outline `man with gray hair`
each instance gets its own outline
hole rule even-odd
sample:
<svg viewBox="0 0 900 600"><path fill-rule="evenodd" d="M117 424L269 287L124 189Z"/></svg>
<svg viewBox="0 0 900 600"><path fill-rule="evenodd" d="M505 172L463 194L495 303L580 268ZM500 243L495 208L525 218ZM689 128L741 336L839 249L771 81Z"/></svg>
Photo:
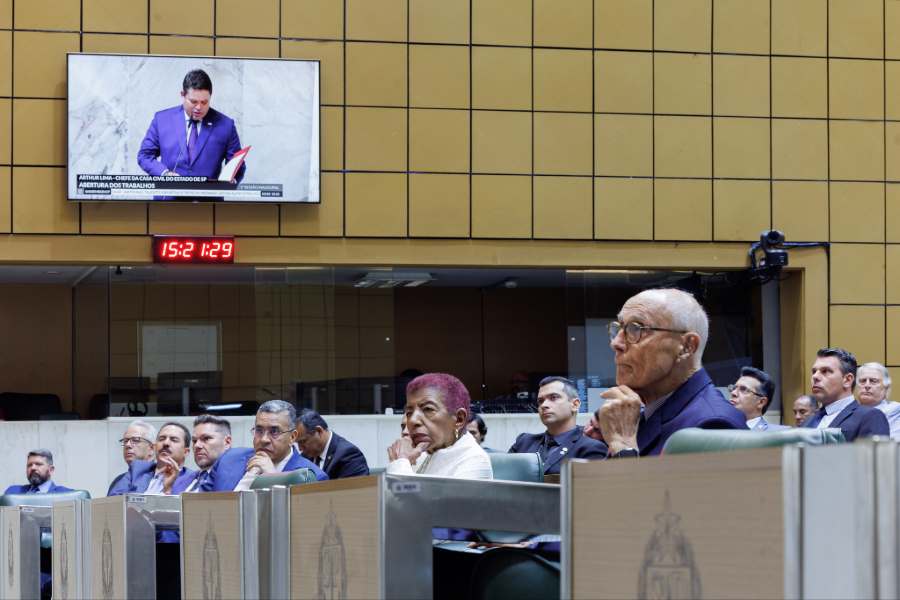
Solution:
<svg viewBox="0 0 900 600"><path fill-rule="evenodd" d="M314 472L318 480L329 479L325 473L295 450L294 443L297 439L296 422L296 410L293 405L282 400L271 400L260 405L257 412L254 426L251 430L253 437L253 448L231 448L224 452L209 472L209 476L200 486L199 491L245 491L250 489L253 482L259 475L291 471L306 467Z"/></svg>
<svg viewBox="0 0 900 600"><path fill-rule="evenodd" d="M859 366L857 370L857 382L856 393L857 401L862 405L876 408L883 412L888 421L890 429L890 437L895 440L900 440L900 403L890 401L891 380L888 369L880 363L870 362Z"/></svg>
<svg viewBox="0 0 900 600"><path fill-rule="evenodd" d="M609 324L610 345L615 354L616 384L601 394L605 401L598 412L598 425L611 457L659 455L670 435L681 429L695 427L714 429L747 429L745 415L729 404L716 388L702 365L702 355L708 339L708 317L693 295L681 290L669 288L646 290L627 300L615 320Z"/></svg>
<svg viewBox="0 0 900 600"><path fill-rule="evenodd" d="M129 473L128 469L134 460L152 461L154 453L154 442L156 438L156 428L151 424L142 420L135 420L130 423L123 436L119 441L122 447L123 457L126 463L126 471L114 478L109 487L107 495L119 495L127 491L129 483L126 477Z"/></svg>
<svg viewBox="0 0 900 600"><path fill-rule="evenodd" d="M52 453L45 449L36 449L28 452L26 467L26 476L29 483L25 485L12 485L5 490L4 494L47 494L68 492L73 490L69 488L57 485L51 479L54 470Z"/></svg>

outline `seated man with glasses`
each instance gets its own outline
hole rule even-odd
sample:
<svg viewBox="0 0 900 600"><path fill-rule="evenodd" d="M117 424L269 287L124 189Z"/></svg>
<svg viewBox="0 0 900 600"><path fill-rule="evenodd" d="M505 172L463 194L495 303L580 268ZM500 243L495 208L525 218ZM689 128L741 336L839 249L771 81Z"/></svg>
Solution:
<svg viewBox="0 0 900 600"><path fill-rule="evenodd" d="M152 460L154 451L153 442L156 438L156 430L154 426L147 422L140 420L135 420L130 423L119 443L122 447L123 457L128 468L136 460ZM127 470L114 478L108 489L107 496L120 495L127 491L129 482L126 478L130 472Z"/></svg>
<svg viewBox="0 0 900 600"><path fill-rule="evenodd" d="M325 480L329 477L314 464L301 456L293 446L297 438L296 423L297 417L295 407L289 403L281 400L270 400L261 405L256 413L255 425L251 430L253 437L253 448L231 448L223 454L211 469L208 477L201 485L199 491L247 491L256 477L260 475L291 471L306 467L316 474L317 480Z"/></svg>
<svg viewBox="0 0 900 600"><path fill-rule="evenodd" d="M184 463L190 448L191 434L183 424L172 421L162 425L156 437L154 448L156 460L133 460L126 475L122 481L123 489L114 491L109 495L120 495L126 493L138 494L177 495L183 492L196 476L196 472L185 467Z"/></svg>
<svg viewBox="0 0 900 600"><path fill-rule="evenodd" d="M609 324L610 345L615 354L616 384L601 394L605 401L597 415L598 425L611 457L659 455L670 435L681 429L695 427L714 429L747 429L746 420L741 412L729 404L715 388L712 381L702 365L702 356L708 337L709 322L705 311L692 295L681 290L669 288L646 290L627 300L620 311L617 320Z"/></svg>
<svg viewBox="0 0 900 600"><path fill-rule="evenodd" d="M733 406L742 412L747 420L747 427L754 431L774 431L791 428L784 425L769 423L764 416L774 395L775 384L771 377L764 371L751 367L743 367L740 372L741 376L736 383L728 386L730 394L729 400Z"/></svg>

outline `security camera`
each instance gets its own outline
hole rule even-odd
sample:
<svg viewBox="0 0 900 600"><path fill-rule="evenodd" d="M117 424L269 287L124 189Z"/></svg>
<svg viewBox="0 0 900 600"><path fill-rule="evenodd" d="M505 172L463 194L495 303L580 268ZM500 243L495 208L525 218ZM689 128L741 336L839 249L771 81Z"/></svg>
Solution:
<svg viewBox="0 0 900 600"><path fill-rule="evenodd" d="M766 230L760 236L760 244L764 251L767 251L778 247L785 243L785 237L784 233L778 230Z"/></svg>
<svg viewBox="0 0 900 600"><path fill-rule="evenodd" d="M778 230L768 230L761 233L759 246L763 252L763 256L759 259L758 266L761 268L777 269L788 265L788 252L781 247L785 242L785 237L784 233Z"/></svg>

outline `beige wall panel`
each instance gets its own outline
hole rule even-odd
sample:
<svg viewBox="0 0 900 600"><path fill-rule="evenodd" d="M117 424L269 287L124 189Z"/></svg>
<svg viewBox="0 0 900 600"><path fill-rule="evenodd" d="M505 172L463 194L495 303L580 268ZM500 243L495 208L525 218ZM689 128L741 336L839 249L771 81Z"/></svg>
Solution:
<svg viewBox="0 0 900 600"><path fill-rule="evenodd" d="M148 25L148 2L122 2L118 0L82 0L83 12L83 30L88 31L133 33L146 33Z"/></svg>
<svg viewBox="0 0 900 600"><path fill-rule="evenodd" d="M772 0L772 54L793 54L809 56L825 56L827 47L827 21L828 13L827 0Z"/></svg>
<svg viewBox="0 0 900 600"><path fill-rule="evenodd" d="M858 180L883 180L885 175L884 154L884 123L845 121L830 121L830 153L831 165L830 178L835 179Z"/></svg>
<svg viewBox="0 0 900 600"><path fill-rule="evenodd" d="M592 116L587 114L534 113L534 172L543 174L592 175L591 151L592 147Z"/></svg>
<svg viewBox="0 0 900 600"><path fill-rule="evenodd" d="M771 228L770 213L770 181L715 180L713 188L714 194L714 239L724 241L758 241L760 233Z"/></svg>
<svg viewBox="0 0 900 600"><path fill-rule="evenodd" d="M0 0L0 28L7 29L12 28L12 0Z"/></svg>
<svg viewBox="0 0 900 600"><path fill-rule="evenodd" d="M716 177L755 178L770 178L770 122L766 119L749 119L717 117L713 121L714 129L713 137L714 143L714 173Z"/></svg>
<svg viewBox="0 0 900 600"><path fill-rule="evenodd" d="M887 170L886 175L887 180L895 181L900 179L900 163L897 162L900 160L900 123L896 122L885 122L885 138L886 166Z"/></svg>
<svg viewBox="0 0 900 600"><path fill-rule="evenodd" d="M138 284L128 283L126 284L117 284L110 287L109 292L111 297L109 318L112 320L126 320L135 321L142 317L144 310L145 284ZM127 351L127 349L121 349L122 352Z"/></svg>
<svg viewBox="0 0 900 600"><path fill-rule="evenodd" d="M595 178L594 236L599 239L652 240L653 214L653 183L651 179L629 178L625 179L607 178Z"/></svg>
<svg viewBox="0 0 900 600"><path fill-rule="evenodd" d="M829 55L834 56L843 56L867 58L882 58L884 51L884 32L883 13L888 2L881 0L829 0Z"/></svg>
<svg viewBox="0 0 900 600"><path fill-rule="evenodd" d="M829 345L845 348L851 351L856 357L859 363L870 362L885 362L885 307L859 306L830 306L830 328Z"/></svg>
<svg viewBox="0 0 900 600"><path fill-rule="evenodd" d="M81 6L80 0L28 0L13 3L14 11L14 26L18 29L62 30L75 31L80 30Z"/></svg>
<svg viewBox="0 0 900 600"><path fill-rule="evenodd" d="M472 171L484 173L530 173L532 156L532 114L523 112L509 112L476 111L472 112Z"/></svg>
<svg viewBox="0 0 900 600"><path fill-rule="evenodd" d="M216 56L259 57L269 58L278 57L279 51L279 45L277 40L258 39L217 38L215 46L215 50Z"/></svg>
<svg viewBox="0 0 900 600"><path fill-rule="evenodd" d="M468 0L411 0L409 8L410 12L410 42L453 43L467 44L469 40L470 13Z"/></svg>
<svg viewBox="0 0 900 600"><path fill-rule="evenodd" d="M829 232L828 189L826 182L809 182L775 181L773 185L773 228L784 231L788 240L795 241L827 241Z"/></svg>
<svg viewBox="0 0 900 600"><path fill-rule="evenodd" d="M652 176L652 160L653 124L651 115L595 115L595 175L646 176Z"/></svg>
<svg viewBox="0 0 900 600"><path fill-rule="evenodd" d="M346 31L347 39L358 40L397 41L407 41L407 0L346 0Z"/></svg>
<svg viewBox="0 0 900 600"><path fill-rule="evenodd" d="M864 183L830 182L830 241L835 242L884 242L884 228L880 225L884 222L885 194L884 183Z"/></svg>
<svg viewBox="0 0 900 600"><path fill-rule="evenodd" d="M715 52L725 52L763 54L768 54L770 46L770 0L717 0L715 4L713 28L713 48Z"/></svg>
<svg viewBox="0 0 900 600"><path fill-rule="evenodd" d="M593 215L593 179L586 177L535 177L533 182L534 186L534 237L552 239L591 239L593 235L592 229Z"/></svg>
<svg viewBox="0 0 900 600"><path fill-rule="evenodd" d="M344 3L331 0L292 0L281 3L282 11L282 36L287 37L329 39L339 40L343 38L344 24Z"/></svg>
<svg viewBox="0 0 900 600"><path fill-rule="evenodd" d="M594 41L595 47L604 48L627 49L639 49L648 50L653 48L653 0L595 0L594 17Z"/></svg>
<svg viewBox="0 0 900 600"><path fill-rule="evenodd" d="M194 55L211 56L214 52L214 43L212 38L192 37L150 36L150 53L155 54Z"/></svg>
<svg viewBox="0 0 900 600"><path fill-rule="evenodd" d="M830 301L835 304L883 304L885 300L885 261L884 246L880 244L845 244L837 243L830 246Z"/></svg>
<svg viewBox="0 0 900 600"><path fill-rule="evenodd" d="M468 172L470 166L469 111L454 110L411 109L409 116L410 138L410 170L415 171L446 172Z"/></svg>
<svg viewBox="0 0 900 600"><path fill-rule="evenodd" d="M882 119L884 115L884 62L873 60L853 60L829 59L829 94L830 118Z"/></svg>
<svg viewBox="0 0 900 600"><path fill-rule="evenodd" d="M213 34L214 28L213 16L215 0L199 0L191 5L190 19L185 16L184 3L179 0L150 0L150 33L160 33L209 36Z"/></svg>
<svg viewBox="0 0 900 600"><path fill-rule="evenodd" d="M346 127L345 138L346 168L353 170L380 170L405 171L407 167L407 111L403 109L354 107L346 109Z"/></svg>
<svg viewBox="0 0 900 600"><path fill-rule="evenodd" d="M149 215L149 232L153 234L186 234L213 235L213 206L209 204L151 203Z"/></svg>
<svg viewBox="0 0 900 600"><path fill-rule="evenodd" d="M711 113L711 72L709 55L676 53L662 53L658 52L654 54L655 68L655 109L656 113L699 114L705 115Z"/></svg>
<svg viewBox="0 0 900 600"><path fill-rule="evenodd" d="M472 4L472 43L477 44L510 45L529 46L532 42L532 0L479 0Z"/></svg>
<svg viewBox="0 0 900 600"><path fill-rule="evenodd" d="M216 20L216 34L220 36L225 35L260 37L279 37L279 6L281 2L274 0L257 0L253 2L252 10L248 10L248 4L242 0L216 0L215 16Z"/></svg>
<svg viewBox="0 0 900 600"><path fill-rule="evenodd" d="M900 245L890 244L885 246L886 254L886 302L889 304L900 304Z"/></svg>
<svg viewBox="0 0 900 600"><path fill-rule="evenodd" d="M593 0L571 0L561 3L556 0L535 0L534 7L534 46L590 48L592 45L593 28L592 24L593 10Z"/></svg>
<svg viewBox="0 0 900 600"><path fill-rule="evenodd" d="M274 204L217 204L214 211L215 215L215 234L220 235L278 235L279 220L278 205Z"/></svg>
<svg viewBox="0 0 900 600"><path fill-rule="evenodd" d="M900 59L900 4L895 0L890 0L885 2L885 40L886 44L885 51L885 57L889 59Z"/></svg>
<svg viewBox="0 0 900 600"><path fill-rule="evenodd" d="M10 165L12 161L11 153L12 145L11 127L12 119L12 100L0 98L0 164Z"/></svg>
<svg viewBox="0 0 900 600"><path fill-rule="evenodd" d="M91 203L81 203L82 229L82 234L128 234L141 235L147 232L147 204L142 202L134 203L105 203L101 202Z"/></svg>
<svg viewBox="0 0 900 600"><path fill-rule="evenodd" d="M407 46L400 44L348 43L346 53L347 103L357 105L390 106L405 106L407 102Z"/></svg>
<svg viewBox="0 0 900 600"><path fill-rule="evenodd" d="M79 35L74 33L15 32L13 37L14 51L14 83L16 96L45 97L65 98L66 93L66 52L79 52Z"/></svg>
<svg viewBox="0 0 900 600"><path fill-rule="evenodd" d="M532 233L532 200L531 177L515 176L472 176L472 236L486 238L530 238Z"/></svg>
<svg viewBox="0 0 900 600"><path fill-rule="evenodd" d="M772 148L773 154L772 177L778 179L812 179L823 180L827 178L828 170L828 134L827 121L778 119L772 121Z"/></svg>
<svg viewBox="0 0 900 600"><path fill-rule="evenodd" d="M0 167L0 232L6 233L10 232L11 218L11 169L8 167Z"/></svg>
<svg viewBox="0 0 900 600"><path fill-rule="evenodd" d="M344 135L344 109L337 107L321 107L320 112L321 134L320 146L321 150L321 170L339 170L343 168Z"/></svg>
<svg viewBox="0 0 900 600"><path fill-rule="evenodd" d="M592 106L592 52L583 50L535 49L533 58L534 64L534 110L584 111L589 112Z"/></svg>
<svg viewBox="0 0 900 600"><path fill-rule="evenodd" d="M769 57L716 55L713 62L714 70L713 110L716 115L757 116L770 116L770 74Z"/></svg>
<svg viewBox="0 0 900 600"><path fill-rule="evenodd" d="M115 53L142 54L147 53L149 41L148 36L144 35L104 34L84 34L82 37L82 45L84 52Z"/></svg>
<svg viewBox="0 0 900 600"><path fill-rule="evenodd" d="M473 47L472 52L472 107L488 109L522 109L526 110L531 108L532 82L532 53L530 49L515 48Z"/></svg>
<svg viewBox="0 0 900 600"><path fill-rule="evenodd" d="M283 58L294 58L320 61L320 92L322 104L342 104L344 97L344 62L343 58L344 46L343 42L301 41L283 40L280 45Z"/></svg>
<svg viewBox="0 0 900 600"><path fill-rule="evenodd" d="M470 184L468 175L411 174L409 182L410 190L409 210L410 214L410 237L452 237L465 238L469 236L470 226L470 199L469 192Z"/></svg>
<svg viewBox="0 0 900 600"><path fill-rule="evenodd" d="M8 31L0 31L0 96L12 96L12 32Z"/></svg>
<svg viewBox="0 0 900 600"><path fill-rule="evenodd" d="M13 100L13 156L15 164L66 166L66 102L61 100L18 100Z"/></svg>
<svg viewBox="0 0 900 600"><path fill-rule="evenodd" d="M407 176L403 174L349 173L346 177L346 196L345 209L346 235L350 237L402 237L407 235Z"/></svg>
<svg viewBox="0 0 900 600"><path fill-rule="evenodd" d="M417 107L450 108L468 108L470 93L470 52L469 47L432 45L410 45L409 50L409 83L410 105Z"/></svg>
<svg viewBox="0 0 900 600"><path fill-rule="evenodd" d="M654 6L655 14L654 28L655 50L665 50L704 52L710 52L712 11L711 0L655 0Z"/></svg>
<svg viewBox="0 0 900 600"><path fill-rule="evenodd" d="M179 285L175 287L175 308L176 319L181 320L197 319L208 322L209 318L210 304L210 286L204 284L198 285Z"/></svg>
<svg viewBox="0 0 900 600"><path fill-rule="evenodd" d="M888 306L886 309L886 360L888 365L900 365L900 307L896 306ZM896 396L894 396L893 400L896 400Z"/></svg>
<svg viewBox="0 0 900 600"><path fill-rule="evenodd" d="M894 61L884 61L885 75L885 96L886 104L885 108L886 112L885 117L888 119L900 120L900 62Z"/></svg>
<svg viewBox="0 0 900 600"><path fill-rule="evenodd" d="M644 52L627 52L597 51L594 58L595 112L630 112L651 113L653 105L653 54Z"/></svg>
<svg viewBox="0 0 900 600"><path fill-rule="evenodd" d="M890 243L900 243L900 185L888 183L886 186L886 206L885 210L886 224L886 241Z"/></svg>
<svg viewBox="0 0 900 600"><path fill-rule="evenodd" d="M79 222L78 204L66 201L65 168L38 168L18 167L13 170L13 231L17 233L77 233Z"/></svg>
<svg viewBox="0 0 900 600"><path fill-rule="evenodd" d="M704 117L681 117L655 116L655 141L654 145L656 177L710 177L712 168L711 148L712 126L711 119Z"/></svg>
<svg viewBox="0 0 900 600"><path fill-rule="evenodd" d="M712 240L712 188L710 180L677 180L657 178L654 182L655 188L655 240Z"/></svg>
<svg viewBox="0 0 900 600"><path fill-rule="evenodd" d="M772 57L772 108L773 116L782 117L806 117L823 118L827 116L828 104L828 67L826 59L789 57Z"/></svg>
<svg viewBox="0 0 900 600"><path fill-rule="evenodd" d="M338 173L322 173L320 181L321 189L321 203L317 205L282 205L281 212L281 235L290 236L340 236L343 232L343 176Z"/></svg>

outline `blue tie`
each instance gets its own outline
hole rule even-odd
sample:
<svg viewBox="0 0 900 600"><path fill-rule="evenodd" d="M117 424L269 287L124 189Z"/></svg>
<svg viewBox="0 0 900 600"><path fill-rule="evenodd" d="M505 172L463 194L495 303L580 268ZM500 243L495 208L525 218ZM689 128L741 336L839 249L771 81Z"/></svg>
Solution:
<svg viewBox="0 0 900 600"><path fill-rule="evenodd" d="M198 140L198 135L197 128L198 122L194 120L190 120L190 132L187 147L189 162L192 163L194 159L194 152L197 140Z"/></svg>
<svg viewBox="0 0 900 600"><path fill-rule="evenodd" d="M811 428L817 428L818 425L827 414L827 410L824 407L816 411L814 418L809 426Z"/></svg>

